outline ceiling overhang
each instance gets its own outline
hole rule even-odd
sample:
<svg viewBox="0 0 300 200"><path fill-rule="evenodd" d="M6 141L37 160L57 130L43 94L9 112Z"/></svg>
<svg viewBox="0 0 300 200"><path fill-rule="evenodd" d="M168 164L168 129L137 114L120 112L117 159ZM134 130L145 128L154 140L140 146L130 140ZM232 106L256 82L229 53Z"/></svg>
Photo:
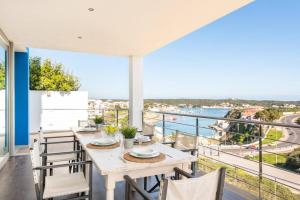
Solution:
<svg viewBox="0 0 300 200"><path fill-rule="evenodd" d="M145 55L158 49L226 15L252 2L252 0L88 0L23 0L1 0L0 7L0 27L9 39L14 42L16 46L25 47L72 51L122 56L135 55ZM92 7L95 11L88 11Z"/></svg>

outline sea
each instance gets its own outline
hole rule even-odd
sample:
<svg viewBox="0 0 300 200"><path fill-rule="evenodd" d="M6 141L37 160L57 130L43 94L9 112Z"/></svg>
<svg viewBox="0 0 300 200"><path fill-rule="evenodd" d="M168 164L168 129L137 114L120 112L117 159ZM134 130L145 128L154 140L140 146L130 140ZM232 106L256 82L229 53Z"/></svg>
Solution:
<svg viewBox="0 0 300 200"><path fill-rule="evenodd" d="M165 135L169 135L173 133L177 130L185 133L195 135L196 133L196 118L194 117L176 116L166 116L165 121L166 119L165 126ZM186 108L181 108L180 107L179 112L188 114L197 115L207 116L218 117L223 117L227 114L230 109L228 108L192 108L184 107ZM209 137L213 136L216 132L212 129L211 130L210 126L215 124L217 120L198 118L199 119L198 123L199 127L199 135ZM162 131L162 121L158 121L156 125L158 128L158 130Z"/></svg>

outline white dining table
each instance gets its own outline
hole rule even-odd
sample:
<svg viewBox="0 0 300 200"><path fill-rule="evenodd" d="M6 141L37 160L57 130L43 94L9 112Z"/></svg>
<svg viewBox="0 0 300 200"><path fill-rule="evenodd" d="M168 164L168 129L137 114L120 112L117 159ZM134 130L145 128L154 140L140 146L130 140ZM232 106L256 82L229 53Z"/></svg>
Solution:
<svg viewBox="0 0 300 200"><path fill-rule="evenodd" d="M91 159L101 176L104 176L105 184L106 196L106 200L114 200L114 191L116 182L124 180L124 175L128 175L134 179L162 174L168 174L173 172L175 167L177 167L183 170L187 171L191 162L198 160L196 157L189 154L160 143L155 143L146 146L154 149L159 152L166 154L166 159L162 161L154 163L141 163L131 162L124 159L123 155L127 150L124 151L124 148L119 147L114 149L108 149L103 150L87 148L86 145L93 141L96 137L92 134L83 134L75 133L75 134L83 148L86 152L87 159ZM135 145L136 147L139 145Z"/></svg>

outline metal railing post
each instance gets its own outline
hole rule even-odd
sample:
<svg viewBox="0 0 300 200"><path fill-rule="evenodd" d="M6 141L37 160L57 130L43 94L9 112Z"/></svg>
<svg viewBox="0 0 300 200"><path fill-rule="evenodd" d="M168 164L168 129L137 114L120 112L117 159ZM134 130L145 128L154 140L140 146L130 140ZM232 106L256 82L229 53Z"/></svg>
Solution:
<svg viewBox="0 0 300 200"><path fill-rule="evenodd" d="M164 113L162 117L163 119L162 118L163 123L162 128L163 136L163 140L165 143L165 115Z"/></svg>
<svg viewBox="0 0 300 200"><path fill-rule="evenodd" d="M196 136L199 136L199 118L196 118Z"/></svg>
<svg viewBox="0 0 300 200"><path fill-rule="evenodd" d="M277 199L277 180L275 176L274 192L275 196L275 200Z"/></svg>
<svg viewBox="0 0 300 200"><path fill-rule="evenodd" d="M260 125L259 128L259 199L262 199L262 189L261 191L262 187L262 161L263 163L262 156L262 125Z"/></svg>
<svg viewBox="0 0 300 200"><path fill-rule="evenodd" d="M119 125L119 111L120 110L116 109L116 122L117 128Z"/></svg>
<svg viewBox="0 0 300 200"><path fill-rule="evenodd" d="M127 121L127 125L129 125L130 118L129 109L127 109L127 114L128 120Z"/></svg>
<svg viewBox="0 0 300 200"><path fill-rule="evenodd" d="M103 108L102 111L102 116L104 123L105 121L105 117L104 119L105 115L105 112Z"/></svg>
<svg viewBox="0 0 300 200"><path fill-rule="evenodd" d="M142 129L144 129L144 111L142 111Z"/></svg>

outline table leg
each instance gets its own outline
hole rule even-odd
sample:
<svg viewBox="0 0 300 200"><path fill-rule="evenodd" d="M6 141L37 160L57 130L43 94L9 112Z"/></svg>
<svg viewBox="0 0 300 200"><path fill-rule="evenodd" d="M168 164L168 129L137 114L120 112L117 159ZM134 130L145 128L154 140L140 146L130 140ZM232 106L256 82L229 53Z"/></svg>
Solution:
<svg viewBox="0 0 300 200"><path fill-rule="evenodd" d="M182 165L182 170L188 172L189 174L189 165L190 164L186 163ZM184 179L188 179L184 176L181 176L183 180Z"/></svg>
<svg viewBox="0 0 300 200"><path fill-rule="evenodd" d="M114 195L115 181L113 177L108 175L106 176L105 177L105 182L106 196L106 200L114 200Z"/></svg>

